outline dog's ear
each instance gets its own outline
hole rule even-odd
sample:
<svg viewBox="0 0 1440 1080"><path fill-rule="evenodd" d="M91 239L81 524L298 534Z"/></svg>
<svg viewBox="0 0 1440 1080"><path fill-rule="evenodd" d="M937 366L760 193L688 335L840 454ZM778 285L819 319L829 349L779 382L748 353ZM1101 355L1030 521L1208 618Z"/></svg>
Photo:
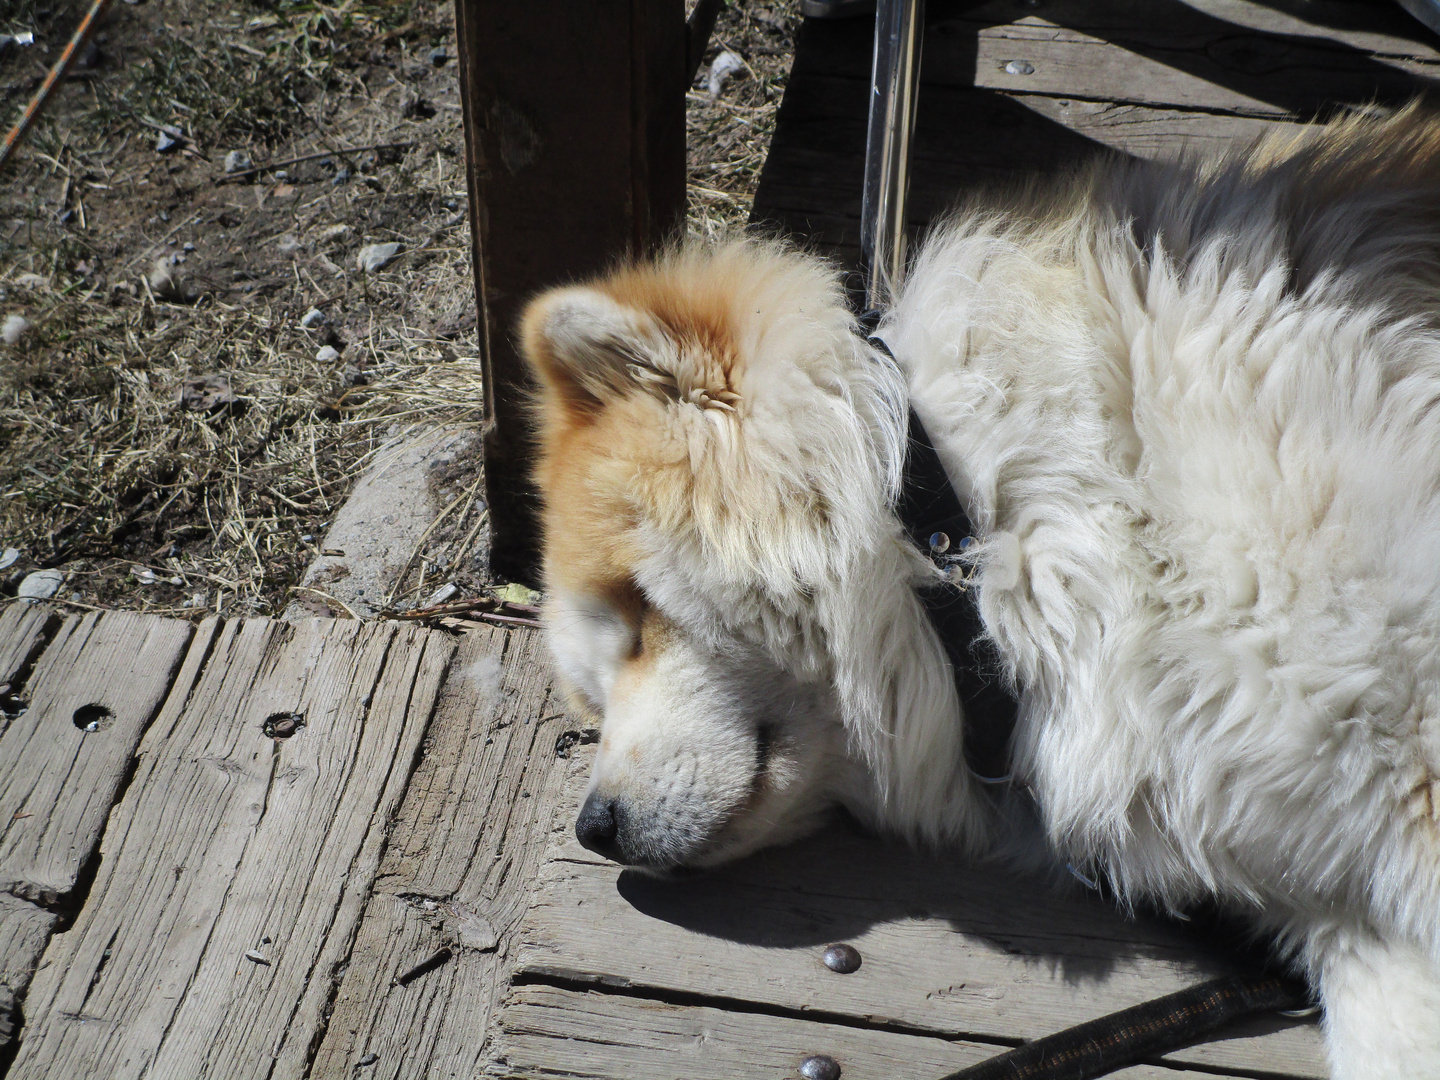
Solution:
<svg viewBox="0 0 1440 1080"><path fill-rule="evenodd" d="M642 384L667 381L656 366L668 338L662 326L650 314L622 304L596 288L570 287L549 291L531 302L521 320L521 339L524 356L546 392L554 394L573 409L587 411Z"/></svg>

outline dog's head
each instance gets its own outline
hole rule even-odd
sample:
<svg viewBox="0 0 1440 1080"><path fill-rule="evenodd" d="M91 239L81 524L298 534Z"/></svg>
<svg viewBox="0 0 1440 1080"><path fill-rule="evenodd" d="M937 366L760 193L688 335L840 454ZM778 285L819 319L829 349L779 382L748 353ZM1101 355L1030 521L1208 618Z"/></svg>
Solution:
<svg viewBox="0 0 1440 1080"><path fill-rule="evenodd" d="M535 299L522 320L523 351L538 380L539 482L544 498L546 627L556 664L576 706L600 718L601 736L591 787L576 827L582 843L623 863L657 869L709 865L804 833L835 800L876 823L932 836L963 837L973 828L960 751L960 716L947 664L912 590L920 565L891 511L905 452L906 403L900 375L858 337L833 272L824 264L769 244L744 240L709 250L682 250L584 286L558 289Z"/></svg>

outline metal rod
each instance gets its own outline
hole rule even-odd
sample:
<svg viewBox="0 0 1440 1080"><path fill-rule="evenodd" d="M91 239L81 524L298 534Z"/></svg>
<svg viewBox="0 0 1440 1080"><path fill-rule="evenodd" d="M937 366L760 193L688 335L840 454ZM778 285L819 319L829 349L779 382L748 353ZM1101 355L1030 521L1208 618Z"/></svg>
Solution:
<svg viewBox="0 0 1440 1080"><path fill-rule="evenodd" d="M69 42L14 126L0 143L0 169L2 169L45 105L52 91L81 53L109 4L111 0L95 0L82 19Z"/></svg>
<svg viewBox="0 0 1440 1080"><path fill-rule="evenodd" d="M910 152L916 112L924 18L924 0L878 0L861 221L867 306L873 309L885 305L903 275L905 257L905 218L909 179Z"/></svg>

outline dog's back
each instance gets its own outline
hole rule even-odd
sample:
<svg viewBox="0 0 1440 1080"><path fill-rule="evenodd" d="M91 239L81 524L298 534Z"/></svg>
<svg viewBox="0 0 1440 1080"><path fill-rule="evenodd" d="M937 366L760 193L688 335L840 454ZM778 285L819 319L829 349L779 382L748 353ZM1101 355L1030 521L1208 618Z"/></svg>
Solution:
<svg viewBox="0 0 1440 1080"><path fill-rule="evenodd" d="M1417 950L1420 994L1386 1016L1440 1030L1440 435L1440 123L1414 107L1386 120L1352 118L1294 145L1268 141L1224 162L1100 163L1063 190L963 211L928 241L883 332L910 377L912 399L981 531L979 588L984 619L1027 693L1016 745L1016 771L1036 791L1052 841L1074 859L1101 866L1124 891L1179 906L1205 894L1252 904L1304 946L1321 973L1335 956L1368 956L1329 976L1335 986L1356 972L1403 969L1364 950Z"/></svg>

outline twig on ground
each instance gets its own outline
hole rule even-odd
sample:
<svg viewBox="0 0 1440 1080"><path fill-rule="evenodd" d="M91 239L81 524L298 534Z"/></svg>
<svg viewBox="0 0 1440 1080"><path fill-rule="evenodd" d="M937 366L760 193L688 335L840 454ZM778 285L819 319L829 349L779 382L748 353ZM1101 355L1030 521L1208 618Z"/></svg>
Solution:
<svg viewBox="0 0 1440 1080"><path fill-rule="evenodd" d="M310 161L380 150L413 148L417 143L411 141L404 142L382 143L313 153L229 173L217 178L216 183L221 184L239 180L254 175Z"/></svg>

